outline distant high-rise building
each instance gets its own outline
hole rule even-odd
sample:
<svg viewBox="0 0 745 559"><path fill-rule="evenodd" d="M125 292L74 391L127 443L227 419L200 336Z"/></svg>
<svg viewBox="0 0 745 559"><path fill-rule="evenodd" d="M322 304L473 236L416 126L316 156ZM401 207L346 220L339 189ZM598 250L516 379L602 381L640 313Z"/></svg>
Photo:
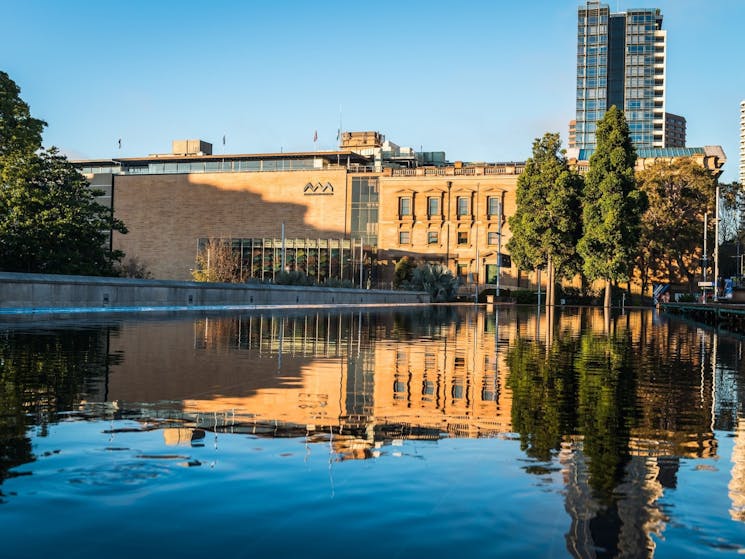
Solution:
<svg viewBox="0 0 745 559"><path fill-rule="evenodd" d="M572 120L569 122L568 143L568 148L576 148L576 120Z"/></svg>
<svg viewBox="0 0 745 559"><path fill-rule="evenodd" d="M743 100L740 105L740 152L739 175L739 181L741 185L745 185L745 100Z"/></svg>
<svg viewBox="0 0 745 559"><path fill-rule="evenodd" d="M594 150L596 124L604 115L607 109L613 105L623 110L629 125L632 140L637 148L665 148L665 100L666 32L662 28L662 14L657 8L631 9L625 12L611 13L609 5L593 0L578 8L577 88L576 107L576 148Z"/></svg>
<svg viewBox="0 0 745 559"><path fill-rule="evenodd" d="M681 147L679 148L686 147L686 119L682 116L670 113L665 113L665 148Z"/></svg>

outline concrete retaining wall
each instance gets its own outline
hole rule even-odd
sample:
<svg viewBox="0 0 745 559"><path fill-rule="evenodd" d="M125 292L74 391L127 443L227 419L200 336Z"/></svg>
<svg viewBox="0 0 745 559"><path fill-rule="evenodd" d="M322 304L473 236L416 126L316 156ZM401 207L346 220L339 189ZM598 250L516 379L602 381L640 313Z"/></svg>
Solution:
<svg viewBox="0 0 745 559"><path fill-rule="evenodd" d="M269 285L263 284L211 284L192 282L75 276L26 274L0 272L0 313L50 309L113 311L140 310L144 307L165 308L210 308L224 306L266 306L361 305L429 303L429 296L423 292L389 291Z"/></svg>

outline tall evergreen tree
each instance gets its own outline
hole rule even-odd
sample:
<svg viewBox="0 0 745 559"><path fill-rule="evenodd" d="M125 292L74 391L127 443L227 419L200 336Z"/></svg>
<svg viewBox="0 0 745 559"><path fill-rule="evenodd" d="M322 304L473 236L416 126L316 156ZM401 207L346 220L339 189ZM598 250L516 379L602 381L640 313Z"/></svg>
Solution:
<svg viewBox="0 0 745 559"><path fill-rule="evenodd" d="M575 248L581 232L580 198L582 189L582 178L569 169L566 158L561 152L561 143L558 133L547 133L533 142L532 157L527 160L525 169L518 179L516 197L516 212L509 220L512 236L507 246L518 267L525 270L534 270L545 266L548 272L547 305L554 305L555 276L570 276L578 271L578 262Z"/></svg>
<svg viewBox="0 0 745 559"><path fill-rule="evenodd" d="M629 279L639 241L641 216L647 206L647 199L644 193L637 188L634 172L636 153L630 137L628 125L622 111L613 105L598 124L596 134L597 146L589 161L589 169L586 176L582 209L583 221L583 235L577 247L582 258L585 275L591 280L601 279L605 281L604 307L611 307L611 282L625 281Z"/></svg>

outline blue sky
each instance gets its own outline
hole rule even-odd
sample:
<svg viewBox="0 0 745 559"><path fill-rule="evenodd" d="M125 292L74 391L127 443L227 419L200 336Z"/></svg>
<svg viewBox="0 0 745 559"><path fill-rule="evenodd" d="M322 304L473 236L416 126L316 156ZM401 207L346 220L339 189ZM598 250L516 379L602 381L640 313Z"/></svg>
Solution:
<svg viewBox="0 0 745 559"><path fill-rule="evenodd" d="M393 142L420 150L444 150L450 160L487 161L525 160L530 154L532 140L547 131L558 131L566 139L568 121L574 117L575 89L576 10L580 0L493 0L473 1L405 0L376 2L251 0L160 1L0 0L4 28L0 36L0 66L19 86L34 115L47 121L45 145L55 145L77 158L122 157L169 152L172 138L200 138L214 143L216 154L223 151L222 138L225 134L227 153L244 153L313 150L313 132L318 131L318 149L335 149L340 116L344 130L378 130ZM745 98L745 0L609 0L613 11L641 7L661 7L668 32L667 110L687 117L689 146L722 145L728 157L723 181L736 180L739 136L739 102Z"/></svg>

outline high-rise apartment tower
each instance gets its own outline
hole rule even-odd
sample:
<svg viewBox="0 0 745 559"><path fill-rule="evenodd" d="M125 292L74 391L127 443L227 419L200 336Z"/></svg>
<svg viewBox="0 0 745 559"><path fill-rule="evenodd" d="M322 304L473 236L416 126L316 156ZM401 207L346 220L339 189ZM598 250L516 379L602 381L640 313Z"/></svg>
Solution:
<svg viewBox="0 0 745 559"><path fill-rule="evenodd" d="M662 30L662 14L657 8L635 9L612 14L608 5L595 1L589 1L578 9L577 91L576 106L576 146L580 149L594 149L596 124L603 116L608 108L615 105L623 110L629 125L632 140L637 148L665 148L665 99L666 31Z"/></svg>
<svg viewBox="0 0 745 559"><path fill-rule="evenodd" d="M740 102L740 184L745 186L745 100Z"/></svg>

